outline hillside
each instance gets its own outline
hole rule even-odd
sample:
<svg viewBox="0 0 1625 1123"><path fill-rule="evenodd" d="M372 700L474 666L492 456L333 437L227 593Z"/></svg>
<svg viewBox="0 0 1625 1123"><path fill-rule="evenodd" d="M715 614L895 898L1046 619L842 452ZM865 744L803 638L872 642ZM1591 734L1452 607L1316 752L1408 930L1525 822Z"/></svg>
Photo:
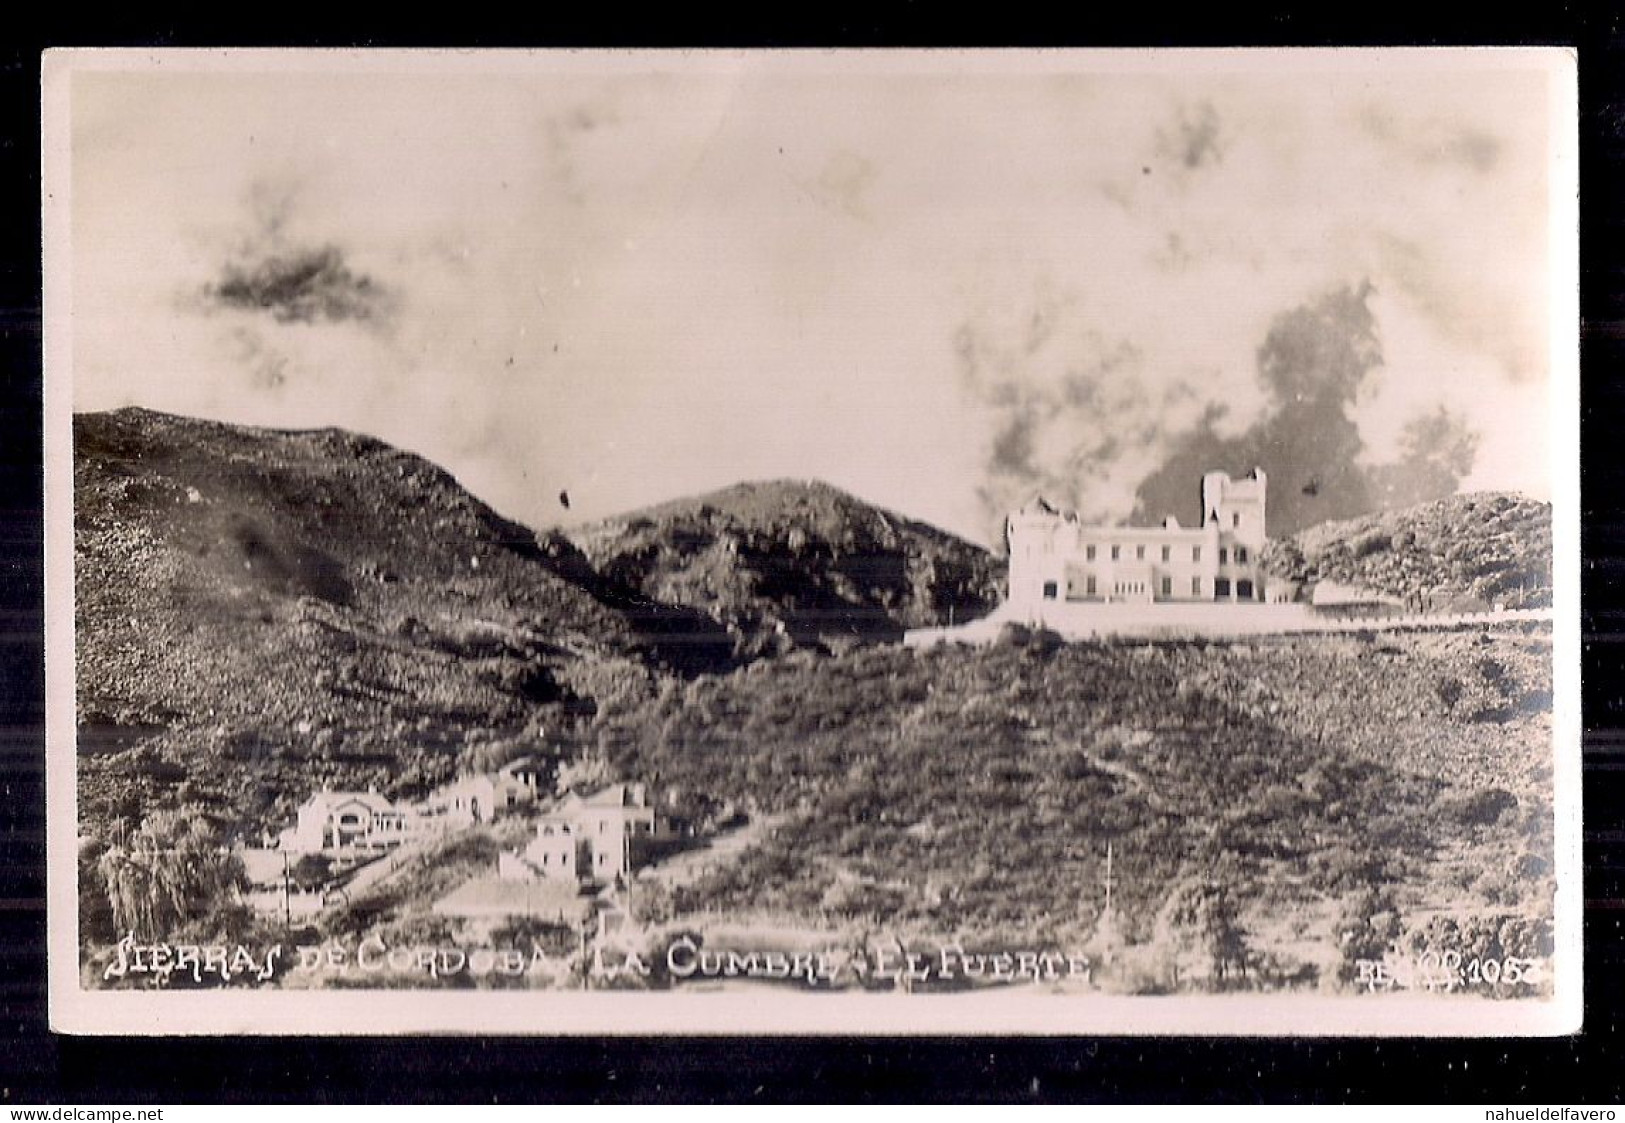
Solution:
<svg viewBox="0 0 1625 1123"><path fill-rule="evenodd" d="M1346 991L1357 988L1357 962L1399 942L1412 954L1442 944L1488 956L1551 956L1552 874L1550 640L1542 625L1469 632L1289 638L1250 643L1058 644L1014 630L991 648L870 646L831 656L803 651L605 707L581 731L585 758L607 774L645 777L665 792L723 800L765 825L756 843L731 860L700 850L701 874L674 886L639 879L635 907L655 955L672 932L757 943L795 937L818 945L961 946L985 950L1063 947L1099 954L1109 926L1118 957L1100 985L1137 993L1221 986ZM450 882L426 866L422 890L407 887L360 901L322 922L328 934L373 924L389 944L429 938L464 945L486 938L476 921L450 924L431 909ZM1107 847L1114 851L1112 924L1103 916ZM1546 991L1544 982L1489 988L1501 996Z"/></svg>
<svg viewBox="0 0 1625 1123"><path fill-rule="evenodd" d="M1551 505L1508 493L1476 493L1456 496L1400 510L1381 512L1355 519L1320 524L1289 538L1270 541L1262 558L1270 571L1304 582L1327 580L1356 585L1406 600L1426 610L1483 609L1499 602L1509 608L1545 607L1551 605Z"/></svg>
<svg viewBox="0 0 1625 1123"><path fill-rule="evenodd" d="M1003 596L1003 564L987 550L932 527L878 509L823 483L782 480L741 484L697 498L676 501L569 530L569 536L604 576L657 600L692 607L727 627L742 654L862 640L896 640L906 628L967 621L990 612Z"/></svg>
<svg viewBox="0 0 1625 1123"><path fill-rule="evenodd" d="M297 795L322 782L414 791L451 774L459 754L483 743L526 738L594 706L578 675L620 667L628 674L688 661L708 668L730 665L722 631L690 611L652 604L603 582L565 540L543 542L478 502L440 468L379 441L336 430L280 433L127 409L75 417L75 517L77 664L83 810L97 821L176 801L205 800L245 820L284 816Z"/></svg>
<svg viewBox="0 0 1625 1123"><path fill-rule="evenodd" d="M1223 871L1239 904L1318 915L1329 926L1347 894L1387 888L1405 911L1550 905L1538 874L1550 865L1550 645L1537 630L1494 634L1290 639L1251 644L1001 645L984 649L868 649L836 661L791 657L722 679L701 679L630 712L600 715L603 749L619 769L726 796L793 820L745 863L669 903L674 914L727 906L823 920L863 918L921 932L1027 933L1029 940L1089 932L1098 919L1106 844L1115 843L1124 934L1150 939L1171 887ZM1459 886L1437 876L1460 865L1469 879Z"/></svg>
<svg viewBox="0 0 1625 1123"><path fill-rule="evenodd" d="M1549 955L1552 886L1550 629L1533 623L1432 634L1374 633L1252 641L1061 644L1015 627L982 649L851 645L996 604L998 564L980 549L817 484L748 484L536 541L422 459L352 433L263 431L125 409L75 418L76 602L81 830L107 844L165 807L201 807L228 838L258 837L322 783L417 796L467 763L521 750L567 757L581 776L640 780L705 816L743 810L765 828L758 843L680 887L639 889L639 920L655 926L759 918L803 932L978 940L983 947L1097 947L1103 936L1102 861L1112 847L1124 989L1169 989L1231 969L1264 986L1347 986L1351 958L1446 930L1498 954ZM1308 531L1291 541L1299 574L1405 593L1506 594L1510 574L1547 574L1545 508L1507 497L1476 496ZM403 887L324 916L322 923L472 947L491 933L432 915L434 899L495 858L494 834L448 842L460 857L424 870L422 892Z"/></svg>

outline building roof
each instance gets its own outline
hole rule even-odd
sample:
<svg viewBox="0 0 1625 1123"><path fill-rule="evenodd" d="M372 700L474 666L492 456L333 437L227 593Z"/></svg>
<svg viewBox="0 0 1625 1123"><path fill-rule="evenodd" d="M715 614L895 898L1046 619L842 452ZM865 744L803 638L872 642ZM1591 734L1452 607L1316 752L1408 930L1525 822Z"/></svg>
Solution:
<svg viewBox="0 0 1625 1123"><path fill-rule="evenodd" d="M447 795L462 790L479 786L488 787L494 786L491 775L481 773L460 776L454 780L436 789L431 797Z"/></svg>
<svg viewBox="0 0 1625 1123"><path fill-rule="evenodd" d="M645 807L649 805L646 788L643 784L619 783L611 785L580 798L581 805L593 808L620 807Z"/></svg>
<svg viewBox="0 0 1625 1123"><path fill-rule="evenodd" d="M366 792L322 790L312 794L300 810L313 810L328 814L349 803L359 803L375 814L393 812L399 810L388 798L376 792Z"/></svg>

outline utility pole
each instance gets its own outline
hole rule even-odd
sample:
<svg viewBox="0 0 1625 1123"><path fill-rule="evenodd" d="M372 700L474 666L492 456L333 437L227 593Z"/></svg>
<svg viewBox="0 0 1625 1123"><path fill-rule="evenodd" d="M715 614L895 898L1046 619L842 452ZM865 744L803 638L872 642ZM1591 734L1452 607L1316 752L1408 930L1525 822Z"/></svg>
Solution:
<svg viewBox="0 0 1625 1123"><path fill-rule="evenodd" d="M1109 840L1106 863L1105 880L1105 912L1108 916L1113 908L1111 899L1113 882L1112 870L1113 856L1113 846Z"/></svg>
<svg viewBox="0 0 1625 1123"><path fill-rule="evenodd" d="M1112 870L1113 864L1113 846L1109 840L1104 878L1105 894L1105 903L1101 920L1101 931L1103 946L1103 960L1108 966L1112 962L1116 940L1115 919L1113 912L1112 894L1114 881Z"/></svg>
<svg viewBox="0 0 1625 1123"><path fill-rule="evenodd" d="M587 930L586 926L590 923L590 919L585 919L577 923L578 943L578 960L581 966L582 973L581 986L583 990L589 989L590 966L587 959L586 949L587 945L586 934Z"/></svg>

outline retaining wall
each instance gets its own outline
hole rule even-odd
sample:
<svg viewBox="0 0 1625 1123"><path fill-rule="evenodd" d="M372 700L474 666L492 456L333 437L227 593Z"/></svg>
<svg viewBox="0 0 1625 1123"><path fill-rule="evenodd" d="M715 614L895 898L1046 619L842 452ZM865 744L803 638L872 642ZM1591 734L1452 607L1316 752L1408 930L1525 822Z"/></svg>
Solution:
<svg viewBox="0 0 1625 1123"><path fill-rule="evenodd" d="M1302 604L1254 605L1202 603L1158 605L1056 605L1034 614L1006 613L1002 608L989 617L959 627L923 629L905 632L905 646L922 647L943 643L983 644L993 642L1007 623L1046 628L1069 640L1113 637L1158 638L1221 638L1272 635L1457 628L1524 621L1551 621L1551 609L1527 609L1474 613L1432 614L1405 613L1362 617L1333 615Z"/></svg>

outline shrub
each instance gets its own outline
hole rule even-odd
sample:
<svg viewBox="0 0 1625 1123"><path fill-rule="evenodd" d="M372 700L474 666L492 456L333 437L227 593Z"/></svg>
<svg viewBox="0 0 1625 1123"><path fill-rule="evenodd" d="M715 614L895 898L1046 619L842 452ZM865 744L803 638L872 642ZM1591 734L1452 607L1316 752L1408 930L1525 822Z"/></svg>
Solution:
<svg viewBox="0 0 1625 1123"><path fill-rule="evenodd" d="M196 811L159 812L146 820L125 845L110 846L98 859L98 869L108 894L114 925L120 933L133 933L140 941L163 940L186 921L203 916L232 897L233 891L245 882L241 861L224 848L213 825Z"/></svg>
<svg viewBox="0 0 1625 1123"><path fill-rule="evenodd" d="M1518 799L1511 793L1502 788L1480 789L1466 794L1450 793L1440 797L1435 804L1436 813L1441 817L1455 824L1466 827L1489 826L1495 824L1502 816L1518 807Z"/></svg>
<svg viewBox="0 0 1625 1123"><path fill-rule="evenodd" d="M1380 961L1395 947L1403 932L1401 917L1391 892L1386 888L1371 888L1358 893L1346 903L1337 923L1336 931L1341 957L1338 969L1338 980L1346 985L1351 985L1359 978L1359 961Z"/></svg>

